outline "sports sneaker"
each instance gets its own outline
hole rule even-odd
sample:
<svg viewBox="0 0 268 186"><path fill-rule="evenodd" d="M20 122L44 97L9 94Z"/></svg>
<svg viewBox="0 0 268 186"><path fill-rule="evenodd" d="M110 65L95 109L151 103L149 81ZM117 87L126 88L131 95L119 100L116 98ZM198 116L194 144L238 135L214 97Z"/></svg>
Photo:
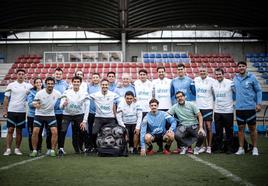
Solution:
<svg viewBox="0 0 268 186"><path fill-rule="evenodd" d="M30 153L30 157L37 157L37 153L38 154L36 150L34 150Z"/></svg>
<svg viewBox="0 0 268 186"><path fill-rule="evenodd" d="M55 150L51 150L50 153L51 158L52 157L56 157L56 153Z"/></svg>
<svg viewBox="0 0 268 186"><path fill-rule="evenodd" d="M7 148L3 155L6 156L12 155L11 154L11 149L9 148Z"/></svg>
<svg viewBox="0 0 268 186"><path fill-rule="evenodd" d="M139 154L138 149L137 148L133 148L133 154L137 154L135 155Z"/></svg>
<svg viewBox="0 0 268 186"><path fill-rule="evenodd" d="M257 147L253 147L252 154L254 156L258 156L259 155Z"/></svg>
<svg viewBox="0 0 268 186"><path fill-rule="evenodd" d="M199 154L202 153L206 152L206 147L201 147L199 150L198 154L199 152Z"/></svg>
<svg viewBox="0 0 268 186"><path fill-rule="evenodd" d="M63 156L65 154L63 149L59 149L58 152L59 157L60 156Z"/></svg>
<svg viewBox="0 0 268 186"><path fill-rule="evenodd" d="M206 153L209 154L213 153L212 152L211 149L212 148L208 146L206 149Z"/></svg>
<svg viewBox="0 0 268 186"><path fill-rule="evenodd" d="M154 149L150 150L146 150L146 155L153 155L155 152L152 150Z"/></svg>
<svg viewBox="0 0 268 186"><path fill-rule="evenodd" d="M165 149L163 151L164 156L165 155L170 155L171 153L169 150Z"/></svg>
<svg viewBox="0 0 268 186"><path fill-rule="evenodd" d="M130 147L129 150L130 153L133 154L133 147Z"/></svg>
<svg viewBox="0 0 268 186"><path fill-rule="evenodd" d="M181 149L179 148L176 149L171 152L174 154L179 154L181 151Z"/></svg>
<svg viewBox="0 0 268 186"><path fill-rule="evenodd" d="M163 152L163 147L158 147L160 148L156 151L159 152Z"/></svg>
<svg viewBox="0 0 268 186"><path fill-rule="evenodd" d="M50 156L51 150L52 149L48 149L46 153L46 156Z"/></svg>
<svg viewBox="0 0 268 186"><path fill-rule="evenodd" d="M239 147L238 151L234 154L238 155L242 155L245 154L245 151L243 147Z"/></svg>
<svg viewBox="0 0 268 186"><path fill-rule="evenodd" d="M180 154L183 155L187 153L188 147L182 147L181 150Z"/></svg>
<svg viewBox="0 0 268 186"><path fill-rule="evenodd" d="M14 153L17 155L22 155L22 153L19 148L15 148Z"/></svg>
<svg viewBox="0 0 268 186"><path fill-rule="evenodd" d="M193 151L191 147L188 147L187 152L187 153L192 154L193 154Z"/></svg>
<svg viewBox="0 0 268 186"><path fill-rule="evenodd" d="M193 154L196 155L198 155L200 150L200 147L195 147L194 150Z"/></svg>

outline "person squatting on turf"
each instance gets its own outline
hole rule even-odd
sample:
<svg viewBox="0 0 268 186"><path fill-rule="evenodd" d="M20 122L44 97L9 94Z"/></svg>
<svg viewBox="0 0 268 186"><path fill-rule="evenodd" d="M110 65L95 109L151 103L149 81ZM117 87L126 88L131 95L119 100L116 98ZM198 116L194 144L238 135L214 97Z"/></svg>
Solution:
<svg viewBox="0 0 268 186"><path fill-rule="evenodd" d="M82 131L85 131L87 127L87 122L89 110L89 105L90 103L88 93L82 90L80 90L80 86L82 82L82 78L78 76L76 76L72 78L72 87L74 88L66 90L62 95L60 103L60 108L64 110L63 111L62 132L64 132L63 144L62 144L64 147L64 141L66 133L70 122L72 122L72 143L76 154L78 154L84 151L80 151L80 146L82 139ZM64 153L63 149L59 149L59 155L64 155Z"/></svg>
<svg viewBox="0 0 268 186"><path fill-rule="evenodd" d="M203 120L202 115L198 108L191 102L187 101L185 101L185 96L184 92L180 91L179 90L176 94L177 104L173 105L168 111L169 114L173 116L176 115L176 116L179 120L179 125L176 130L175 137L175 138L177 142L181 146L181 150L180 154L186 154L189 146L196 142L196 146L194 149L194 153L195 155L199 154L200 147L202 144L205 136L205 132L203 128Z"/></svg>
<svg viewBox="0 0 268 186"><path fill-rule="evenodd" d="M47 77L45 81L46 88L39 91L36 95L33 102L33 105L36 109L34 119L34 125L32 137L32 142L33 150L31 154L29 155L32 157L36 157L37 155L37 151L38 137L40 129L44 127L44 124L49 130L50 128L51 136L51 147L50 156L54 157L56 154L55 149L56 149L58 134L57 127L57 123L54 110L54 107L61 95L57 90L54 90L55 80L55 79L51 77Z"/></svg>
<svg viewBox="0 0 268 186"><path fill-rule="evenodd" d="M11 154L11 145L12 145L14 129L16 128L16 146L14 152L17 155L22 155L22 152L20 151L20 147L22 139L22 129L25 128L26 110L26 101L27 95L32 87L32 85L28 83L24 82L25 78L25 70L21 69L20 69L16 71L17 79L16 81L9 84L8 85L5 91L4 97L3 110L3 117L8 119L7 120L7 125L8 131L6 141L6 150L3 155L7 156Z"/></svg>
<svg viewBox="0 0 268 186"><path fill-rule="evenodd" d="M239 141L239 148L235 155L241 155L245 154L244 145L244 132L245 126L247 123L250 133L251 140L253 146L252 155L259 155L257 147L257 141L256 118L256 112L262 111L261 110L262 94L262 90L260 84L257 79L255 75L247 71L247 62L241 61L237 64L238 68L238 72L233 79L236 98L235 109L236 107L236 116L237 122L239 129L238 133Z"/></svg>
<svg viewBox="0 0 268 186"><path fill-rule="evenodd" d="M155 154L154 153L153 147L152 143L155 142L158 144L164 142L162 141L166 142L165 149L164 147L163 154L170 154L170 147L172 143L174 140L174 133L176 126L176 122L174 118L163 111L158 111L159 102L155 99L154 98L150 100L149 104L150 108L150 112L147 113L142 122L141 126L140 137L141 151L140 155L142 156ZM166 129L166 125L168 121L171 125L170 127L167 131ZM147 151L145 145L146 143L148 146Z"/></svg>
<svg viewBox="0 0 268 186"><path fill-rule="evenodd" d="M139 136L140 127L142 119L142 111L138 103L134 102L134 93L131 91L127 91L125 94L125 99L120 102L118 106L117 111L116 117L119 125L124 127L127 129L128 133L129 146L130 152L134 154L138 154L137 145L138 147L139 139L138 140Z"/></svg>

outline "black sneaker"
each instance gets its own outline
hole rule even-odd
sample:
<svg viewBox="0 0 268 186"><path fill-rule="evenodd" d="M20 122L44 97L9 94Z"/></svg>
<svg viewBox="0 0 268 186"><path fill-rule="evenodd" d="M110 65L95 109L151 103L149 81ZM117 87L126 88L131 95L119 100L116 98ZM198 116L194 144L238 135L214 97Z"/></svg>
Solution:
<svg viewBox="0 0 268 186"><path fill-rule="evenodd" d="M58 151L58 156L64 156L64 152L60 149Z"/></svg>
<svg viewBox="0 0 268 186"><path fill-rule="evenodd" d="M137 148L133 148L133 154L135 155L139 154L139 152Z"/></svg>
<svg viewBox="0 0 268 186"><path fill-rule="evenodd" d="M163 150L163 147L159 147L159 148L157 152L161 152L162 154Z"/></svg>

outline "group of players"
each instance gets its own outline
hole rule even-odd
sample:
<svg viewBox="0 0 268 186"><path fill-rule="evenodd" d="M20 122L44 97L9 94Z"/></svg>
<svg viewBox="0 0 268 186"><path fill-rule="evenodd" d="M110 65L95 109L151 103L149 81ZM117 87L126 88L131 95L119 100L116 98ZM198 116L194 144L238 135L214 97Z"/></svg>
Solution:
<svg viewBox="0 0 268 186"><path fill-rule="evenodd" d="M131 153L143 155L150 155L155 153L152 143L156 142L159 147L158 151L164 154L177 153L183 154L190 153L198 154L204 152L211 154L212 140L213 136L219 150L223 150L223 143L225 143L226 153L232 153L231 148L233 133L234 110L238 126L239 148L235 154L240 155L245 154L244 145L244 133L245 125L248 125L253 148L252 155L259 155L257 147L256 112L261 111L262 93L260 85L254 74L248 72L246 61L237 62L238 72L232 80L224 79L224 70L220 68L215 69L215 79L208 76L207 68L203 66L199 68L199 76L193 79L185 75L185 64L177 64L177 77L171 80L165 77L165 67L161 66L157 67L158 78L150 82L146 69L139 70L139 78L133 83L129 74L122 74L122 82L115 82L117 75L113 72L107 73L107 77L101 80L99 73L93 73L90 83L83 81L83 71L77 71L69 84L63 78L63 71L59 68L55 69L54 77L46 77L44 84L42 79L36 78L32 85L24 81L25 71L21 69L16 70L17 80L8 85L5 92L3 116L7 118L8 131L6 141L6 150L3 155L7 156L12 154L11 148L14 130L16 127L16 146L13 152L17 155L22 155L20 148L22 137L22 130L26 125L26 114L29 134L30 157L37 157L41 151L43 129L46 130L47 155L51 156L62 155L66 153L64 149L65 137L70 123L72 128L72 142L75 153L96 153L96 138L101 128L107 124L117 124L127 128L128 134L129 149ZM177 149L171 152L170 147L175 139L177 143ZM216 135L212 135L212 120L215 124ZM191 146L196 143L193 153ZM162 142L166 143L164 147Z"/></svg>

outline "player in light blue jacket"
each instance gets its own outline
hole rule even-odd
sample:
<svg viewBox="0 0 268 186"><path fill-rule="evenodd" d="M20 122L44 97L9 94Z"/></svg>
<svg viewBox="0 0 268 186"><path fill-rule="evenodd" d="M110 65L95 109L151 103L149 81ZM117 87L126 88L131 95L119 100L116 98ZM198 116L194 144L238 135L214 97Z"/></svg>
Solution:
<svg viewBox="0 0 268 186"><path fill-rule="evenodd" d="M236 117L239 128L238 134L240 147L236 154L239 155L245 154L244 147L243 149L244 143L244 133L245 125L248 124L249 129L252 143L253 147L252 155L258 155L257 142L256 119L256 112L262 111L261 110L262 94L262 90L260 84L256 78L254 74L247 72L247 65L245 61L241 61L237 64L239 73L233 78L234 84L234 88L236 95L236 102L235 106L236 110Z"/></svg>
<svg viewBox="0 0 268 186"><path fill-rule="evenodd" d="M179 91L180 91L184 92L187 101L194 101L195 99L195 89L193 81L191 78L185 75L185 65L183 64L178 64L177 69L178 73L178 77L177 77L171 81L170 92L172 104L173 105L177 103L175 96L175 94Z"/></svg>
<svg viewBox="0 0 268 186"><path fill-rule="evenodd" d="M149 104L151 111L147 113L142 122L141 127L140 142L141 140L141 156L143 156L147 154L150 155L154 154L152 143L155 142L160 146L162 145L163 141L166 142L165 149L163 150L163 154L170 154L170 147L172 143L174 140L174 132L176 128L176 122L174 118L166 113L162 111L158 111L159 102L155 99L154 98L150 100ZM171 124L171 125L167 131L166 127L167 122ZM147 151L145 151L145 142L148 146Z"/></svg>

